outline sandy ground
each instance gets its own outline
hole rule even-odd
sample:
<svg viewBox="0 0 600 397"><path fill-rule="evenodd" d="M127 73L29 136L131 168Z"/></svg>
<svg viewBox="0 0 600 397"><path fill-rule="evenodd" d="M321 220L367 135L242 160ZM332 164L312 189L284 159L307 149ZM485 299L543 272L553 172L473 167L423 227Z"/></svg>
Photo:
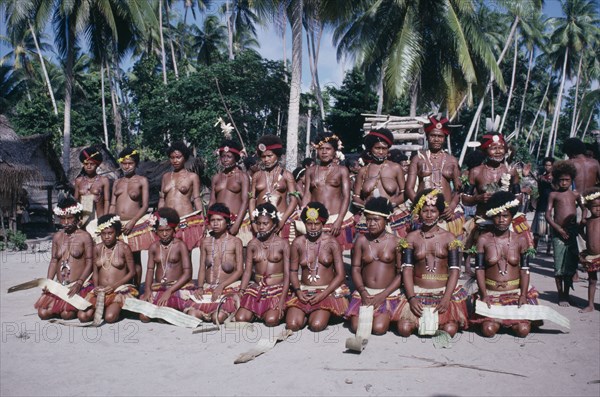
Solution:
<svg viewBox="0 0 600 397"><path fill-rule="evenodd" d="M39 320L33 306L40 292L35 289L7 295L8 287L46 274L49 256L47 239L36 253L0 253L0 321L2 327L0 349L0 395L297 395L301 394L316 395L533 395L555 396L570 395L600 396L600 306L593 313L579 314L576 308L560 308L555 304L556 296L549 256L541 255L532 266L532 282L540 292L542 304L549 305L571 320L571 329L569 333L548 322L537 332L522 340L505 333L493 339L486 339L471 331L458 333L449 349L435 349L431 339L414 336L406 339L391 333L371 338L365 351L361 355L345 353L344 342L351 334L342 322L318 334L303 329L265 354L246 364L232 364L238 355L251 349L260 338L278 333L282 326L272 331L261 325L253 331L224 331L192 335L191 330L158 323L144 324L132 318L98 328L69 328ZM583 305L587 298L587 280L575 283L574 304Z"/></svg>

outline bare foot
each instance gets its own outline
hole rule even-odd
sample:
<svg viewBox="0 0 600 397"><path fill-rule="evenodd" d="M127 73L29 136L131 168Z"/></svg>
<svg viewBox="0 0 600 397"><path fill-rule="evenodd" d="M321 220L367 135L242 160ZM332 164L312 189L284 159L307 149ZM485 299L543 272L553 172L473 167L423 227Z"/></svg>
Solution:
<svg viewBox="0 0 600 397"><path fill-rule="evenodd" d="M562 307L569 307L571 306L569 302L567 301L562 300L560 301L559 301L558 305Z"/></svg>
<svg viewBox="0 0 600 397"><path fill-rule="evenodd" d="M577 311L580 313L587 313L595 311L593 306L587 306Z"/></svg>

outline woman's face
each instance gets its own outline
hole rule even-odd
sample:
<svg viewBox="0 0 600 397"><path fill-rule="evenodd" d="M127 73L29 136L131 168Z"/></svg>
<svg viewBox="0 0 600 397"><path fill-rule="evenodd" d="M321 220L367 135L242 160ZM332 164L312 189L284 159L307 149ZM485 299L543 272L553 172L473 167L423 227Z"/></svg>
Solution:
<svg viewBox="0 0 600 397"><path fill-rule="evenodd" d="M169 157L170 163L174 170L179 170L183 169L186 160L184 156L180 151L176 150L169 155Z"/></svg>
<svg viewBox="0 0 600 397"><path fill-rule="evenodd" d="M219 235L225 232L227 228L227 222L225 218L223 216L219 215L211 214L209 220L211 229L214 233Z"/></svg>
<svg viewBox="0 0 600 397"><path fill-rule="evenodd" d="M79 221L79 217L77 215L71 214L67 214L63 216L59 216L59 220L61 225L64 229L65 232L69 234L74 232L77 230L77 226Z"/></svg>
<svg viewBox="0 0 600 397"><path fill-rule="evenodd" d="M488 158L496 162L500 162L504 161L505 157L506 151L505 145L501 142L493 142L486 148Z"/></svg>
<svg viewBox="0 0 600 397"><path fill-rule="evenodd" d="M172 227L167 225L165 226L160 226L158 227L156 232L159 238L160 242L164 245L166 245L170 243L173 239L175 234L175 229Z"/></svg>
<svg viewBox="0 0 600 397"><path fill-rule="evenodd" d="M264 215L260 215L255 219L255 223L257 227L257 237L260 239L267 239L270 235L274 228L274 223L272 218L268 216Z"/></svg>
<svg viewBox="0 0 600 397"><path fill-rule="evenodd" d="M437 222L441 213L435 205L428 204L424 204L422 208L420 213L420 217L423 223L427 226L434 226Z"/></svg>
<svg viewBox="0 0 600 397"><path fill-rule="evenodd" d="M220 160L221 164L223 167L228 168L233 167L236 163L235 155L231 152L227 152L223 151L220 155Z"/></svg>
<svg viewBox="0 0 600 397"><path fill-rule="evenodd" d="M317 152L319 160L323 163L328 163L332 161L335 157L335 150L331 144L327 143L321 143L317 150Z"/></svg>
<svg viewBox="0 0 600 397"><path fill-rule="evenodd" d="M445 138L445 134L441 131L437 130L433 130L428 133L427 137L429 149L433 151L437 151L442 150Z"/></svg>
<svg viewBox="0 0 600 397"><path fill-rule="evenodd" d="M386 220L383 216L371 214L366 213L366 221L367 229L371 235L377 236L383 232L386 224Z"/></svg>
<svg viewBox="0 0 600 397"><path fill-rule="evenodd" d="M136 165L135 161L130 158L126 158L120 163L121 169L123 172L125 176L127 176L135 174Z"/></svg>
<svg viewBox="0 0 600 397"><path fill-rule="evenodd" d="M260 156L264 167L267 169L270 169L274 167L277 163L279 159L271 150L267 150L263 152L262 152Z"/></svg>
<svg viewBox="0 0 600 397"><path fill-rule="evenodd" d="M317 238L321 235L323 228L323 223L319 220L305 220L305 225L308 237Z"/></svg>
<svg viewBox="0 0 600 397"><path fill-rule="evenodd" d="M546 173L550 174L552 172L553 164L552 162L548 161L547 160L544 164L544 169Z"/></svg>
<svg viewBox="0 0 600 397"><path fill-rule="evenodd" d="M389 152L389 148L386 144L381 142L376 142L371 149L371 154L376 157L380 159L384 159L387 158Z"/></svg>
<svg viewBox="0 0 600 397"><path fill-rule="evenodd" d="M493 223L496 229L500 231L507 231L510 226L512 222L513 217L509 210L505 210L492 217L492 219Z"/></svg>
<svg viewBox="0 0 600 397"><path fill-rule="evenodd" d="M84 160L83 164L84 172L85 172L87 176L95 176L99 165L97 162L90 160Z"/></svg>
<svg viewBox="0 0 600 397"><path fill-rule="evenodd" d="M109 227L105 228L101 231L100 236L102 241L105 246L110 247L114 246L117 240L117 238L116 231L114 227Z"/></svg>

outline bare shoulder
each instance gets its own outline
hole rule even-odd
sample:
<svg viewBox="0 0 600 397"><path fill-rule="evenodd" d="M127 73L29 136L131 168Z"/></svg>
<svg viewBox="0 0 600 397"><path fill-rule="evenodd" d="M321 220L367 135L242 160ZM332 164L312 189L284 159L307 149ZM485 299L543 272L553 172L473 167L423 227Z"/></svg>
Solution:
<svg viewBox="0 0 600 397"><path fill-rule="evenodd" d="M328 249L340 251L341 253L341 247L339 243L336 238L335 238L329 234L323 234L323 238L322 236L324 247Z"/></svg>
<svg viewBox="0 0 600 397"><path fill-rule="evenodd" d="M231 236L233 241L236 248L239 247L243 247L243 243L241 239L236 236Z"/></svg>
<svg viewBox="0 0 600 397"><path fill-rule="evenodd" d="M420 233L420 230L415 230L407 234L406 240L408 243L413 244L418 237Z"/></svg>
<svg viewBox="0 0 600 397"><path fill-rule="evenodd" d="M117 245L118 249L123 251L126 252L131 252L131 250L130 246L126 243L122 241L118 240L117 241Z"/></svg>
<svg viewBox="0 0 600 397"><path fill-rule="evenodd" d="M85 243L92 243L93 245L93 240L91 235L86 231L81 229L78 229L76 233Z"/></svg>
<svg viewBox="0 0 600 397"><path fill-rule="evenodd" d="M304 235L300 235L294 239L291 246L294 248L299 249L297 248L302 248L306 240L306 238Z"/></svg>

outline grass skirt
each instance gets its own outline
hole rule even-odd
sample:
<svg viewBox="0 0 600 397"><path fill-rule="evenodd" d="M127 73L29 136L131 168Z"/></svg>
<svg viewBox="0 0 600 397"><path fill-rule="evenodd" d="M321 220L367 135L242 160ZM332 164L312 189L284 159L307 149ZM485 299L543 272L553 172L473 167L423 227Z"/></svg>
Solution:
<svg viewBox="0 0 600 397"><path fill-rule="evenodd" d="M129 246L133 252L138 252L144 250L148 250L151 245L156 241L158 241L158 236L154 233L153 226L149 222L150 214L147 214L139 220L128 235L123 235L123 239ZM128 221L122 221L124 226Z"/></svg>
<svg viewBox="0 0 600 397"><path fill-rule="evenodd" d="M374 317L381 315L388 315L391 319L397 310L400 304L400 295L399 290L386 297L385 301L380 304L374 308ZM362 304L362 300L359 291L354 291L351 298L348 309L343 317L350 318L354 316L358 316L360 307Z"/></svg>
<svg viewBox="0 0 600 397"><path fill-rule="evenodd" d="M592 255L588 254L588 251L583 251L580 255L580 260L582 265L585 269L586 272L595 272L600 270L600 255Z"/></svg>
<svg viewBox="0 0 600 397"><path fill-rule="evenodd" d="M507 306L518 305L520 293L520 289L513 290L500 292L498 291L488 291L491 305ZM525 323L530 323L530 320L507 320L493 319L473 313L468 321L473 324L480 324L486 321L493 321L498 322L505 327L510 327L516 324ZM530 286L530 287L527 293L527 304L534 305L538 305L538 299L539 293L535 288ZM474 303L473 308L475 307L475 303L479 298L479 294L474 294L473 299ZM542 321L534 321L533 324L537 325L541 325Z"/></svg>
<svg viewBox="0 0 600 397"><path fill-rule="evenodd" d="M439 325L442 326L450 322L456 322L462 330L468 328L468 312L466 303L468 295L466 291L462 286L458 285L454 290L451 296L448 309L443 313L438 313L439 317ZM441 288L429 290L415 286L415 295L421 302L423 306L435 306L441 302L446 288ZM411 311L409 302L404 294L400 298L400 305L393 318L395 320L407 320L418 327L419 323L419 318Z"/></svg>
<svg viewBox="0 0 600 397"><path fill-rule="evenodd" d="M205 217L201 214L196 214L187 217L181 220L178 227L176 232L175 237L182 240L190 251L195 247L196 247L200 239L204 236L205 226Z"/></svg>
<svg viewBox="0 0 600 397"><path fill-rule="evenodd" d="M195 302L196 298L189 297L186 304L184 311L186 313L193 309L200 311L205 319L209 320L213 314L219 309L219 306L223 300L223 303L220 308L221 311L230 314L236 311L237 309L234 297L239 291L239 283L235 283L235 287L229 286L224 289L221 295L216 301L212 302L212 294L217 285L209 285L205 284L203 290L204 293L201 302ZM191 297L197 289L189 290Z"/></svg>
<svg viewBox="0 0 600 397"><path fill-rule="evenodd" d="M256 316L262 320L265 313L266 312L277 308L279 303L282 298L283 284L271 285L266 285L262 283L253 283L249 285L241 299L240 307L249 310ZM288 295L282 299L287 303L290 297L289 291L288 290Z"/></svg>
<svg viewBox="0 0 600 397"><path fill-rule="evenodd" d="M113 303L117 303L122 308L126 298L137 298L139 294L138 290L132 285L122 285L123 288L119 287L118 291L114 291L111 293L105 296L104 306L107 307ZM85 297L85 299L92 303L95 308L97 300L96 292L90 291Z"/></svg>
<svg viewBox="0 0 600 397"><path fill-rule="evenodd" d="M166 306L177 310L182 311L189 305L189 296L193 291L196 287L193 283L187 283L178 290L171 294L167 302ZM152 296L151 303L156 305L158 301L164 293L170 286L169 284L161 283L154 283L151 288L152 288Z"/></svg>
<svg viewBox="0 0 600 397"><path fill-rule="evenodd" d="M77 313L78 309L68 303L55 295L51 293L47 292L42 292L42 294L34 305L34 309L46 308L50 308L52 314L59 314L64 311L73 311ZM78 295L84 298L88 295L88 293L94 289L93 283L89 283L81 288Z"/></svg>
<svg viewBox="0 0 600 397"><path fill-rule="evenodd" d="M295 307L301 309L306 315L318 310L324 310L328 311L336 316L340 317L344 315L348 308L348 301L346 296L350 294L349 288L344 283L331 294L320 302L315 305L311 305L310 303L302 303L294 293L293 297L287 302L287 307ZM322 289L312 289L309 286L304 292L307 297L311 297L313 296Z"/></svg>

